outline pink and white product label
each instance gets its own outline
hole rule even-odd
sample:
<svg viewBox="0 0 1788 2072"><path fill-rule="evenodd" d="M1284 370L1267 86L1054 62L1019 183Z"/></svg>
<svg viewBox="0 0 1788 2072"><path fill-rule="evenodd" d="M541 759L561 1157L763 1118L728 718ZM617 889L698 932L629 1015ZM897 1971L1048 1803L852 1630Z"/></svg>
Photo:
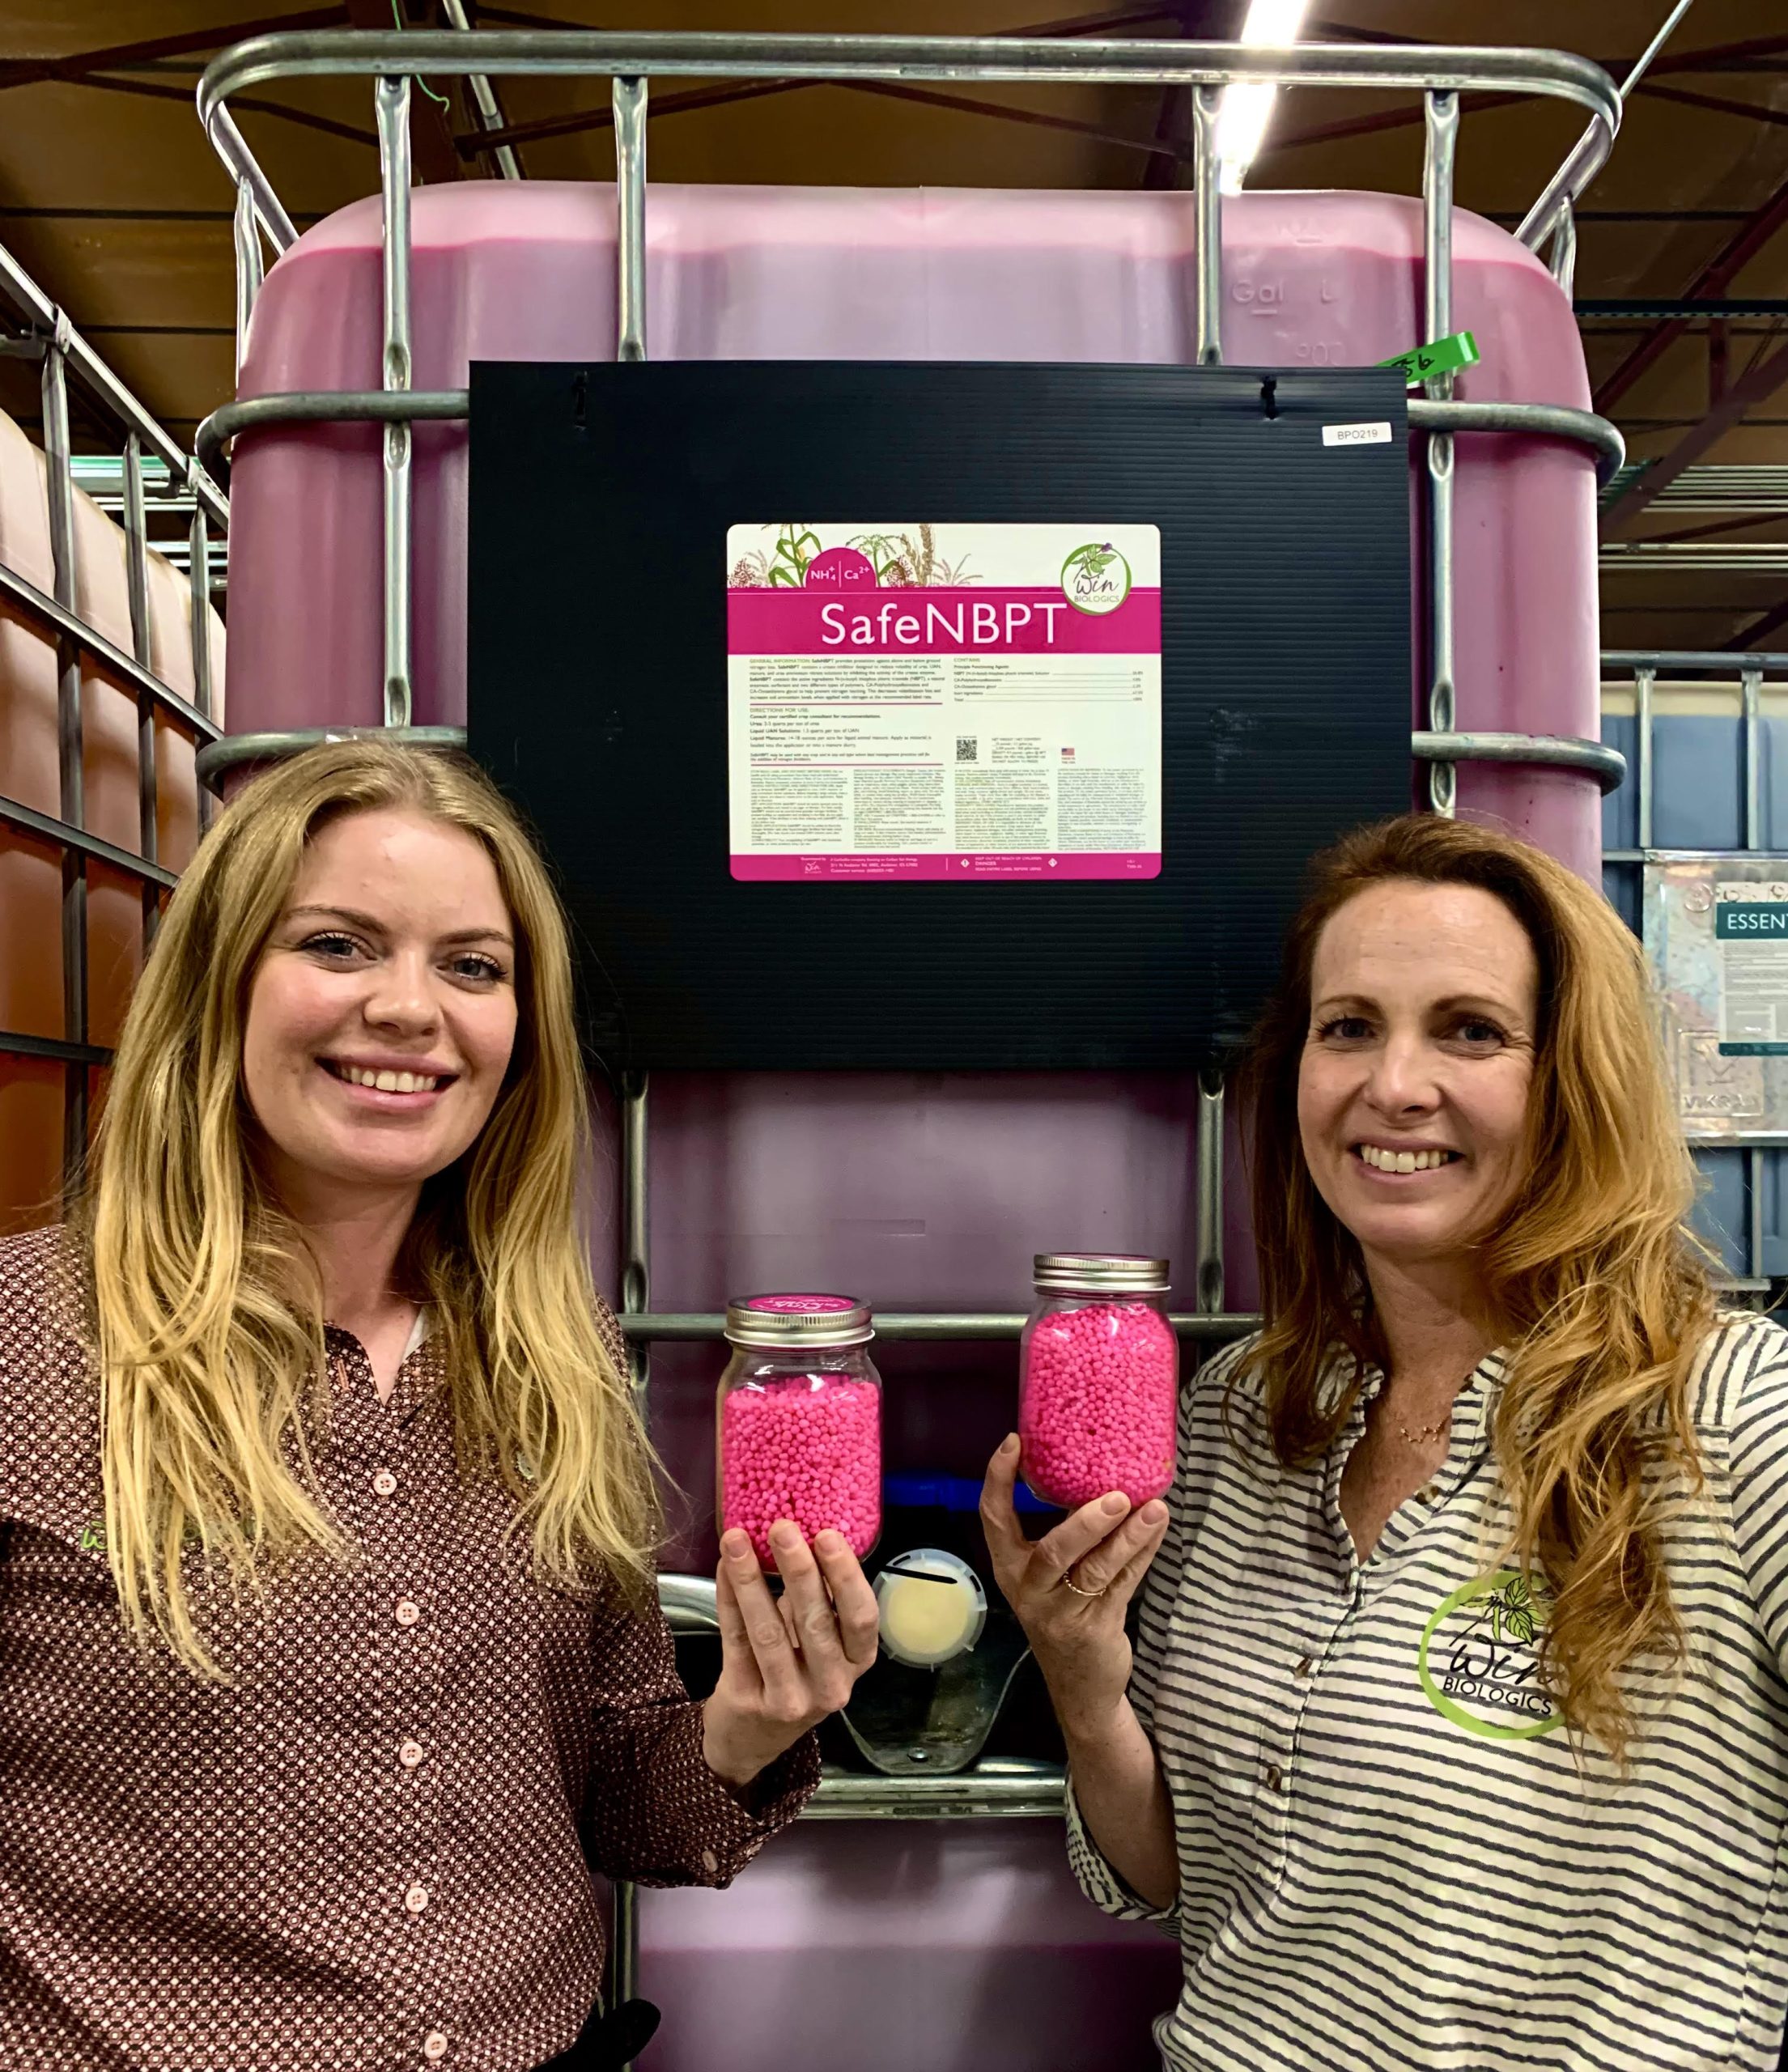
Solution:
<svg viewBox="0 0 1788 2072"><path fill-rule="evenodd" d="M1148 879L1161 872L1161 589L1159 530L1152 525L813 524L737 524L727 533L730 874L741 881Z"/></svg>

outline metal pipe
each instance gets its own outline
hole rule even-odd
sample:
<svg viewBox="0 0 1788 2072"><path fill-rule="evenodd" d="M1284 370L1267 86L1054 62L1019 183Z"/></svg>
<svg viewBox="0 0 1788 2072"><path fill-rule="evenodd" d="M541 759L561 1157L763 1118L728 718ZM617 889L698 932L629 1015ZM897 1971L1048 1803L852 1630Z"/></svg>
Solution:
<svg viewBox="0 0 1788 2072"><path fill-rule="evenodd" d="M302 77L483 74L815 79L979 80L1225 86L1238 80L1289 86L1516 91L1572 102L1595 116L1610 146L1621 120L1619 90L1601 66L1569 53L1531 47L1302 43L1275 47L1168 40L568 31L414 31L367 32L330 30L287 32L250 39L221 53L206 69L197 86L198 113L223 156L219 114L231 96L267 83ZM1574 198L1595 169L1591 167L1571 189Z"/></svg>
<svg viewBox="0 0 1788 2072"><path fill-rule="evenodd" d="M57 311L42 362L40 383L48 503L55 604L70 618L76 613L77 588L74 499L65 357L70 333L66 318ZM88 1038L88 944L86 860L81 847L71 842L61 849L62 1038L71 1044L85 1045ZM57 728L60 817L72 830L85 829L81 648L64 632L57 639ZM84 1163L88 1123L87 1068L70 1064L65 1069L63 1149L64 1190L72 1195Z"/></svg>
<svg viewBox="0 0 1788 2072"><path fill-rule="evenodd" d="M673 1632L701 1632L718 1630L716 1582L712 1576L686 1575L660 1572L656 1578L656 1594L660 1607Z"/></svg>
<svg viewBox="0 0 1788 2072"><path fill-rule="evenodd" d="M504 117L486 76L482 74L466 74L466 84L481 126L488 132L504 127ZM522 178L522 172L513 147L503 144L491 153L501 177L512 181ZM471 26L461 0L441 0L442 11L450 28L457 32L471 33Z"/></svg>
<svg viewBox="0 0 1788 2072"><path fill-rule="evenodd" d="M1225 1257L1223 1216L1225 1091L1221 1072L1211 1067L1200 1074L1196 1140L1197 1177L1196 1218L1196 1301L1200 1314L1213 1318L1222 1315L1225 1296Z"/></svg>
<svg viewBox="0 0 1788 2072"><path fill-rule="evenodd" d="M211 677L210 553L207 522L203 503L196 503L190 521L189 533L189 636L196 711L211 741L218 737L211 717L213 704ZM212 819L212 800L202 785L197 795L197 817L201 834L208 830Z"/></svg>
<svg viewBox="0 0 1788 2072"><path fill-rule="evenodd" d="M152 672L153 659L148 592L148 554L140 439L134 430L127 434L122 455L122 518L126 547L127 587L134 660L145 672ZM145 860L155 863L159 850L158 792L155 700L147 690L139 688L138 694L139 848ZM141 915L144 953L151 946L160 916L160 902L153 885L146 881L142 889Z"/></svg>
<svg viewBox="0 0 1788 2072"><path fill-rule="evenodd" d="M1615 425L1592 413L1558 405L1433 400L1414 397L1407 405L1410 427L1421 430L1445 429L1453 432L1480 431L1557 438L1589 446L1598 455L1598 484L1604 487L1625 459L1624 441Z"/></svg>
<svg viewBox="0 0 1788 2072"><path fill-rule="evenodd" d="M617 78L612 86L617 192L617 359L622 362L643 362L647 355L646 293L647 82L643 77Z"/></svg>
<svg viewBox="0 0 1788 2072"><path fill-rule="evenodd" d="M197 107L209 138L233 180L248 179L267 235L281 252L295 241L295 230L227 110L230 95L274 79L327 76L407 76L418 70L448 76L591 75L642 79L674 76L780 80L990 80L1224 87L1234 82L1531 94L1577 104L1592 115L1588 148L1579 146L1554 176L1519 233L1535 248L1542 242L1563 198L1580 195L1606 159L1620 123L1620 95L1602 68L1571 54L1534 49L1303 44L1276 48L1189 41L1047 38L791 36L724 33L631 35L577 31L447 32L303 32L254 38L219 55L198 82Z"/></svg>
<svg viewBox="0 0 1788 2072"><path fill-rule="evenodd" d="M626 1318L647 1312L650 1302L649 1132L649 1080L643 1072L625 1075L622 1091L622 1178L621 1204L623 1250L622 1288L622 1329L626 1330ZM643 1403L650 1379L649 1340L635 1335L629 1342L634 1386Z"/></svg>
<svg viewBox="0 0 1788 2072"><path fill-rule="evenodd" d="M238 183L234 225L236 278L236 368L239 380L246 352L253 310L263 279L263 261L257 215L251 184L245 179Z"/></svg>
<svg viewBox="0 0 1788 2072"><path fill-rule="evenodd" d="M376 88L383 217L384 344L381 384L386 393L407 393L411 386L410 77L381 75ZM408 422L393 421L385 429L384 518L384 715L387 726L408 726L411 715L411 431Z"/></svg>
<svg viewBox="0 0 1788 2072"><path fill-rule="evenodd" d="M1455 652L1454 445L1451 432L1438 430L1429 434L1426 458L1428 478L1429 681L1427 707L1429 731L1438 735L1450 734L1455 725ZM1441 340L1452 330L1452 210L1459 114L1456 93L1429 92L1425 100L1425 146L1422 188L1424 210L1425 340ZM1429 771L1429 805L1436 813L1451 817L1456 805L1457 771L1451 762L1435 761ZM1443 372L1424 384L1429 399L1443 403L1451 400L1453 375Z"/></svg>
<svg viewBox="0 0 1788 2072"><path fill-rule="evenodd" d="M1561 202L1553 227L1548 265L1552 276L1566 297L1573 296L1578 245L1575 212L1568 198Z"/></svg>
<svg viewBox="0 0 1788 2072"><path fill-rule="evenodd" d="M108 1048L89 1044L78 1045L15 1031L0 1030L0 1055L23 1056L70 1066L76 1065L88 1068L104 1068L113 1062L113 1053Z"/></svg>
<svg viewBox="0 0 1788 2072"><path fill-rule="evenodd" d="M159 864L91 834L79 826L8 797L0 796L0 822L37 839L104 864L116 873L135 881L172 890L178 882L176 874Z"/></svg>
<svg viewBox="0 0 1788 2072"><path fill-rule="evenodd" d="M204 94L204 79L202 75L198 88L200 118L212 146L236 181L246 180L251 189L256 210L277 253L282 253L297 242L298 232L272 185L248 148L227 108L223 104L227 96L219 96L215 105L207 110Z"/></svg>
<svg viewBox="0 0 1788 2072"><path fill-rule="evenodd" d="M1433 762L1473 762L1518 764L1581 771L1593 775L1603 792L1614 791L1624 781L1627 767L1624 757L1608 744L1568 737L1544 737L1514 733L1459 732L1446 734L1417 732L1412 735L1412 755L1415 759Z"/></svg>
<svg viewBox="0 0 1788 2072"><path fill-rule="evenodd" d="M200 461L209 469L220 465L225 446L239 435L270 426L315 422L380 422L464 420L469 414L469 390L428 391L382 389L363 391L304 391L278 393L223 405L199 424L194 443Z"/></svg>
<svg viewBox="0 0 1788 2072"><path fill-rule="evenodd" d="M1217 142L1221 94L1210 86L1199 86L1194 96L1196 172L1195 222L1196 364L1215 367L1221 363L1222 196Z"/></svg>
<svg viewBox="0 0 1788 2072"><path fill-rule="evenodd" d="M1613 650L1603 652L1599 659L1603 670L1619 673L1646 667L1669 677L1691 671L1723 675L1726 678L1749 669L1765 675L1788 674L1788 652L1705 650Z"/></svg>
<svg viewBox="0 0 1788 2072"><path fill-rule="evenodd" d="M922 1777L869 1777L833 1772L826 1775L801 1818L805 1820L987 1819L994 1817L1059 1819L1065 1809L1065 1778L1053 1764L996 1768L985 1762L955 1775Z"/></svg>
<svg viewBox="0 0 1788 2072"><path fill-rule="evenodd" d="M289 423L461 420L469 414L468 389L389 393L381 390L283 392L223 405L201 423L196 438L197 452L207 468L218 465L228 441L256 430ZM1411 427L1557 438L1586 446L1598 456L1598 481L1605 484L1624 461L1624 443L1616 426L1591 413L1556 405L1427 400L1416 397L1407 405Z"/></svg>
<svg viewBox="0 0 1788 2072"><path fill-rule="evenodd" d="M612 1884L612 1935L609 1964L607 2004L612 2007L637 1996L639 1963L639 1930L637 1888L630 1882L617 1879ZM631 2072L631 2060L618 2071Z"/></svg>
<svg viewBox="0 0 1788 2072"><path fill-rule="evenodd" d="M649 1080L644 1073L626 1075L622 1090L622 1158L621 1209L623 1238L622 1305L624 1314L643 1312L650 1299L649 1149ZM637 1894L631 1883L618 1880L613 1885L614 1929L610 1956L609 1998L611 2006L635 1997L639 1978L639 1933ZM632 1382L642 1416L645 1414L651 1365L649 1343L630 1340L628 1347Z"/></svg>
<svg viewBox="0 0 1788 2072"><path fill-rule="evenodd" d="M0 563L0 597L26 619L67 643L87 660L91 673L100 674L129 691L151 697L157 705L202 741L214 741L219 731L189 703L62 605Z"/></svg>
<svg viewBox="0 0 1788 2072"><path fill-rule="evenodd" d="M0 288L40 330L61 338L62 359L109 414L125 428L138 431L145 446L168 465L171 472L189 484L207 503L215 522L227 524L227 501L208 478L193 479L189 458L168 432L124 384L4 247L0 247Z"/></svg>
<svg viewBox="0 0 1788 2072"><path fill-rule="evenodd" d="M1649 851L1654 845L1654 719L1653 695L1655 673L1650 667L1640 667L1635 673L1635 690L1638 800L1637 841L1641 851Z"/></svg>
<svg viewBox="0 0 1788 2072"><path fill-rule="evenodd" d="M201 784L220 791L223 779L232 770L285 759L324 742L369 738L427 749L463 749L466 741L465 729L449 727L412 727L406 728L339 727L299 730L262 732L215 737L197 754L197 773Z"/></svg>
<svg viewBox="0 0 1788 2072"><path fill-rule="evenodd" d="M1756 1281L1765 1278L1765 1151L1754 1148L1746 1152L1748 1193L1747 1274Z"/></svg>
<svg viewBox="0 0 1788 2072"><path fill-rule="evenodd" d="M152 647L149 613L147 528L140 439L133 430L126 434L122 456L121 520L125 540L128 605L134 655L138 665L146 671L152 670Z"/></svg>
<svg viewBox="0 0 1788 2072"><path fill-rule="evenodd" d="M874 1321L877 1336L884 1340L919 1342L966 1343L1017 1338L1026 1320L1025 1312L877 1313ZM629 1313L624 1310L618 1320L631 1347L662 1342L702 1342L716 1340L724 1334L724 1313ZM1219 1343L1245 1335L1259 1327L1261 1318L1255 1313L1173 1313L1168 1320L1178 1335L1195 1340Z"/></svg>
<svg viewBox="0 0 1788 2072"><path fill-rule="evenodd" d="M1760 715L1761 672L1748 667L1743 671L1741 679L1744 775L1744 847L1749 851L1762 847Z"/></svg>

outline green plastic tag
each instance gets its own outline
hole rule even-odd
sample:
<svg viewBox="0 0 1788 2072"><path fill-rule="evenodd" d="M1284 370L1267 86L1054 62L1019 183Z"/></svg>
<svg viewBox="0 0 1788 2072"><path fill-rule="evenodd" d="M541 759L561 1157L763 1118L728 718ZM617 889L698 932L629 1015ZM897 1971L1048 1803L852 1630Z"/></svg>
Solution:
<svg viewBox="0 0 1788 2072"><path fill-rule="evenodd" d="M1377 364L1402 372L1408 386L1415 387L1438 376L1458 372L1479 363L1480 356L1472 333L1462 331Z"/></svg>

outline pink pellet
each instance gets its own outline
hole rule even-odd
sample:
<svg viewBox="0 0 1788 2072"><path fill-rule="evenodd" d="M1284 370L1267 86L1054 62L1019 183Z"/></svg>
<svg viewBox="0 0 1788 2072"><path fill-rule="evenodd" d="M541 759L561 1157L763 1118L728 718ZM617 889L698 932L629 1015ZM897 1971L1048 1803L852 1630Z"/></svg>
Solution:
<svg viewBox="0 0 1788 2072"><path fill-rule="evenodd" d="M828 1375L784 1377L728 1391L723 1401L720 1441L722 1452L721 1531L740 1528L748 1532L760 1563L774 1574L768 1529L780 1518L792 1520L809 1543L822 1530L839 1531L860 1558L874 1544L880 1531L881 1456L878 1389L871 1382Z"/></svg>
<svg viewBox="0 0 1788 2072"><path fill-rule="evenodd" d="M1111 1301L1047 1314L1034 1326L1029 1342L1019 1408L1024 1479L1046 1502L1071 1509L1115 1490L1139 1505L1166 1492L1173 1476L1177 1402L1177 1346L1171 1327L1152 1305Z"/></svg>

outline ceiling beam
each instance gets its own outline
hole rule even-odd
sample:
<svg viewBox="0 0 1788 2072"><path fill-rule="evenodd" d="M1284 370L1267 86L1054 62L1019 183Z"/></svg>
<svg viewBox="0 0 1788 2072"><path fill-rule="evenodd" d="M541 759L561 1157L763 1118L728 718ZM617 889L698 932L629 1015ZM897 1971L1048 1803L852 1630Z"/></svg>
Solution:
<svg viewBox="0 0 1788 2072"><path fill-rule="evenodd" d="M466 157L483 155L505 144L515 145L611 128L613 109L605 106L461 138L457 148ZM648 118L847 83L803 79L769 79L724 83L648 100ZM1095 12L994 33L1002 38L1091 36L1116 28L1160 23L1173 18L1172 9L1163 6L1145 6ZM546 27L546 18L520 15L498 7L480 7L480 19Z"/></svg>
<svg viewBox="0 0 1788 2072"><path fill-rule="evenodd" d="M1788 622L1788 599L1785 599L1745 626L1722 644L1724 651L1739 653L1753 648Z"/></svg>
<svg viewBox="0 0 1788 2072"><path fill-rule="evenodd" d="M1735 277L1788 222L1788 180L1785 180L1747 219L1704 265L1684 291L1684 301L1722 297ZM1628 355L1595 391L1595 408L1604 414L1688 329L1688 320L1675 317L1661 323Z"/></svg>
<svg viewBox="0 0 1788 2072"><path fill-rule="evenodd" d="M1637 94L1746 120L1788 125L1788 112L1754 103L1738 100L1645 80L1635 90Z"/></svg>
<svg viewBox="0 0 1788 2072"><path fill-rule="evenodd" d="M1760 359L1727 387L1718 403L1696 423L1667 454L1647 464L1635 480L1601 512L1599 527L1604 540L1629 523L1688 467L1705 454L1741 421L1750 407L1765 402L1788 381L1788 347L1783 347L1767 359Z"/></svg>
<svg viewBox="0 0 1788 2072"><path fill-rule="evenodd" d="M232 96L230 104L232 111L260 113L353 142L376 147L376 133L252 96ZM193 92L190 87L165 87L148 81L120 79L91 74L70 82L85 89L108 91L179 102L190 112L193 104Z"/></svg>
<svg viewBox="0 0 1788 2072"><path fill-rule="evenodd" d="M213 50L261 35L335 27L343 22L344 6L338 5L305 11L267 16L51 58L0 61L0 88L48 82L73 82L93 71L115 70L124 66Z"/></svg>
<svg viewBox="0 0 1788 2072"><path fill-rule="evenodd" d="M1160 155L1166 152L1189 163L1196 158L1193 145L1158 137L1153 140L1107 130L1100 125L1041 111L889 82L859 79L835 83L845 90L979 115L1026 125L1043 127L1125 149Z"/></svg>

